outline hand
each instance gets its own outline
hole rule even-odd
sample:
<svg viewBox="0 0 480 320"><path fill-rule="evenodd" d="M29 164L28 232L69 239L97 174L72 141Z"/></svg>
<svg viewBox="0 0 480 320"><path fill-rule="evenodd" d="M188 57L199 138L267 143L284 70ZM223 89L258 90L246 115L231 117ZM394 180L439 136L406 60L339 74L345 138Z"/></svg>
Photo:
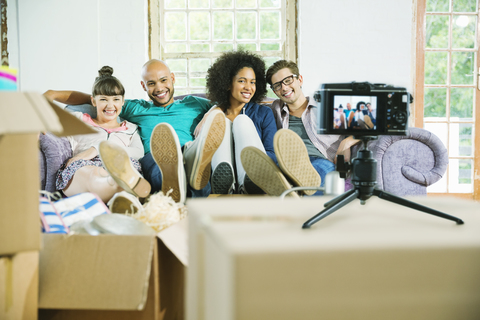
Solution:
<svg viewBox="0 0 480 320"><path fill-rule="evenodd" d="M220 110L224 111L219 107L215 107L211 109L206 113L205 114L201 121L198 123L194 131L194 137L197 138L200 133L203 126L208 116L211 112L213 110Z"/></svg>
<svg viewBox="0 0 480 320"><path fill-rule="evenodd" d="M352 136L348 136L350 137L345 138L340 144L338 149L336 155L342 155L344 156L344 160L345 162L349 162L350 161L351 153L350 148L354 145L360 142L360 140L352 138L354 137ZM335 157L334 162L336 165L336 162L337 158Z"/></svg>
<svg viewBox="0 0 480 320"><path fill-rule="evenodd" d="M75 161L80 160L88 160L93 159L96 155L97 157L98 153L97 150L93 147L90 148L84 151L69 159L66 164L65 167L67 167L72 163Z"/></svg>

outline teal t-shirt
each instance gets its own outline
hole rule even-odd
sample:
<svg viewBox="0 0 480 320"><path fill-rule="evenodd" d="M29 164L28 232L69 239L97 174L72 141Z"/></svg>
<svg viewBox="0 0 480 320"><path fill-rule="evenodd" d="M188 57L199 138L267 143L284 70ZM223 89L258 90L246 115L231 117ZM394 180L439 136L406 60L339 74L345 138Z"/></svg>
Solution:
<svg viewBox="0 0 480 320"><path fill-rule="evenodd" d="M194 138L193 133L197 124L200 122L204 115L211 107L209 100L200 97L192 96L187 96L181 100L178 100L166 107L155 106L151 101L141 100L125 100L125 103L119 116L124 119L138 125L141 139L146 153L150 152L150 137L153 130L156 125L163 122L170 124L177 133L181 146Z"/></svg>

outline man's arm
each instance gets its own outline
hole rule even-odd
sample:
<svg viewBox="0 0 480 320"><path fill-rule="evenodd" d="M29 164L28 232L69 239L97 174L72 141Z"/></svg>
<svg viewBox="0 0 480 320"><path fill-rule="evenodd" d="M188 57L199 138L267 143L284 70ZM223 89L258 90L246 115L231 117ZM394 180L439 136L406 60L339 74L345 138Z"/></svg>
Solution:
<svg viewBox="0 0 480 320"><path fill-rule="evenodd" d="M82 92L74 91L64 91L48 90L43 94L46 98L50 100L55 101L66 104L74 105L87 104L91 104L91 95Z"/></svg>

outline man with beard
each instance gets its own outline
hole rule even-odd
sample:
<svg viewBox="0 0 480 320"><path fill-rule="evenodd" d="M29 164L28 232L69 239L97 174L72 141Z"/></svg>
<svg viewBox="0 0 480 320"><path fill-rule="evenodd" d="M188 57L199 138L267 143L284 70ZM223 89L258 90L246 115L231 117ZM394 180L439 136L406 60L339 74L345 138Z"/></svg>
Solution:
<svg viewBox="0 0 480 320"><path fill-rule="evenodd" d="M170 70L166 63L160 60L152 59L145 63L142 69L142 78L141 85L152 101L147 101L142 99L126 100L119 114L120 118L127 120L138 125L140 134L145 150L145 155L140 161L145 178L151 183L151 194L162 190L165 194L171 190L171 196L175 201L183 203L187 195L194 197L205 197L209 195L211 190L209 182L211 166L211 158L220 144L224 135L225 125L224 115L219 111L210 112L199 136L194 140L193 132L196 126L211 107L210 102L206 99L194 96L187 96L181 100L174 101L174 91L175 75ZM62 103L75 105L80 104L91 103L90 95L84 93L72 91L55 91L49 90L44 95L48 98Z"/></svg>

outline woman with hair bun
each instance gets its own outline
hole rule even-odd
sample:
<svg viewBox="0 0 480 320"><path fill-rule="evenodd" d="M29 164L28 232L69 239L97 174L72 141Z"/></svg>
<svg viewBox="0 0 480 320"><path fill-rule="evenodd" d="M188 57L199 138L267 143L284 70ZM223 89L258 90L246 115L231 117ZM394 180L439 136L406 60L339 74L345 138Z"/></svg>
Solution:
<svg viewBox="0 0 480 320"><path fill-rule="evenodd" d="M240 193L265 193L247 177L240 159L241 150L248 146L254 146L266 153L276 162L273 146L273 138L277 130L273 113L270 108L259 104L265 97L267 92L265 74L265 62L259 55L243 50L238 50L223 53L208 70L206 80L207 96L215 106L213 108L220 109L225 113L226 121L226 127L224 139L212 159L212 174L211 178L212 192L217 194ZM203 121L196 128L195 132L197 135Z"/></svg>
<svg viewBox="0 0 480 320"><path fill-rule="evenodd" d="M91 127L97 132L93 134L77 135L68 137L74 156L64 163L57 173L56 187L63 192L67 197L84 192L91 192L97 194L104 202L108 202L116 193L124 190L137 197L144 198L150 193L150 184L142 177L139 159L144 156L144 148L136 125L127 121L118 122L118 117L124 103L125 90L122 84L113 74L113 68L105 66L100 69L93 85L91 100L92 104L96 109L96 117L78 112L72 113ZM49 90L44 94L47 98L63 103L67 103L71 91L57 91Z"/></svg>

